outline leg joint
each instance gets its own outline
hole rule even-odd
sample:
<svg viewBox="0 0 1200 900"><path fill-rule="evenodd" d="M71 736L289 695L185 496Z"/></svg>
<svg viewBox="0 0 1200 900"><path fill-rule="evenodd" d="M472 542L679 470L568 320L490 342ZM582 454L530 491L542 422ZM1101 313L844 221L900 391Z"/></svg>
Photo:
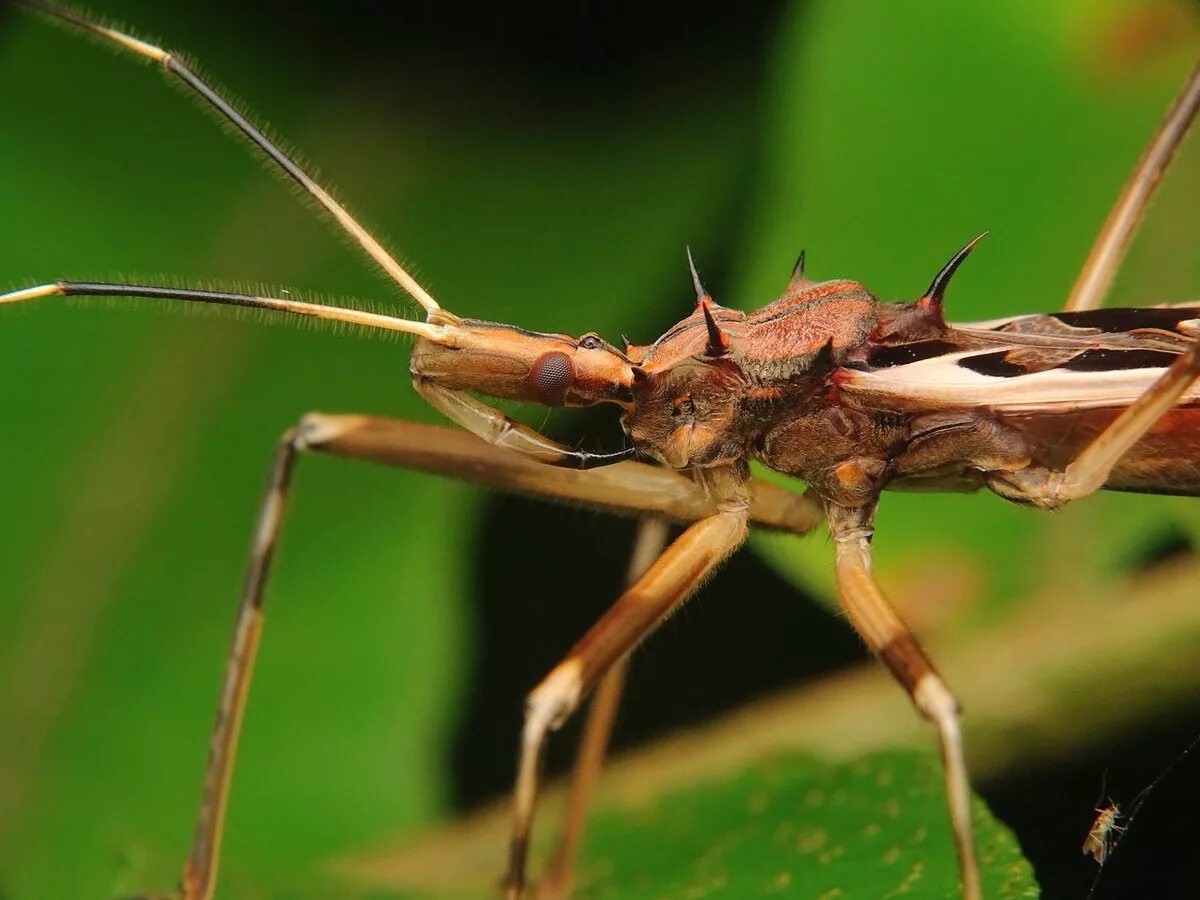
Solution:
<svg viewBox="0 0 1200 900"><path fill-rule="evenodd" d="M582 666L578 659L569 659L557 666L528 696L526 702L526 735L531 738L548 730L557 730L580 703L583 691Z"/></svg>
<svg viewBox="0 0 1200 900"><path fill-rule="evenodd" d="M961 711L959 702L936 671L929 670L916 684L912 691L913 702L923 716L942 728L949 726L956 727Z"/></svg>
<svg viewBox="0 0 1200 900"><path fill-rule="evenodd" d="M350 417L329 415L317 412L309 412L302 416L292 430L291 444L298 451L306 451L320 448L347 432L345 421Z"/></svg>

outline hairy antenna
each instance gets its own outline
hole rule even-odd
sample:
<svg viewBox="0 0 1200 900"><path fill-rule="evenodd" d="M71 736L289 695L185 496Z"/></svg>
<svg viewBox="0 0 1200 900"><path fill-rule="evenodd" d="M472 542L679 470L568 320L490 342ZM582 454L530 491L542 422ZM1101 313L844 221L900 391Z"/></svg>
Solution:
<svg viewBox="0 0 1200 900"><path fill-rule="evenodd" d="M196 74L176 54L91 20L74 10L41 0L12 0L17 4L72 24L114 44L160 64L230 123L328 212L345 232L396 282L425 309L431 321L439 320L441 307L431 295L408 273L371 233L279 147Z"/></svg>

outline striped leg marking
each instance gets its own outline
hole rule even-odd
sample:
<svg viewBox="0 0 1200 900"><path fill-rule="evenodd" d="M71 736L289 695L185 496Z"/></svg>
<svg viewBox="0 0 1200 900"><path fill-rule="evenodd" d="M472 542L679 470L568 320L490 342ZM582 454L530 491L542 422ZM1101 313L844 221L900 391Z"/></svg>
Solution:
<svg viewBox="0 0 1200 900"><path fill-rule="evenodd" d="M870 548L872 510L843 508L831 503L827 509L830 531L835 543L837 580L840 602L854 627L908 693L915 707L937 730L942 758L949 812L956 843L964 900L981 900L982 896L971 821L969 782L964 756L958 703L912 634L886 598L873 575Z"/></svg>

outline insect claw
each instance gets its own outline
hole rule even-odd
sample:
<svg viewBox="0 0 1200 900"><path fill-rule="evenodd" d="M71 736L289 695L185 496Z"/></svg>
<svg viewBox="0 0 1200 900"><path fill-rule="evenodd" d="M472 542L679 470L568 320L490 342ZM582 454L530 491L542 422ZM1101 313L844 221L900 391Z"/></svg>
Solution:
<svg viewBox="0 0 1200 900"><path fill-rule="evenodd" d="M943 297L950 280L962 262L988 233L985 231L973 239L956 253L950 260L938 273L925 293L917 302L918 306L927 307L941 308Z"/></svg>
<svg viewBox="0 0 1200 900"><path fill-rule="evenodd" d="M698 305L702 304L704 300L709 298L709 294L704 287L699 276L690 247L688 245L687 252L688 264L697 300Z"/></svg>

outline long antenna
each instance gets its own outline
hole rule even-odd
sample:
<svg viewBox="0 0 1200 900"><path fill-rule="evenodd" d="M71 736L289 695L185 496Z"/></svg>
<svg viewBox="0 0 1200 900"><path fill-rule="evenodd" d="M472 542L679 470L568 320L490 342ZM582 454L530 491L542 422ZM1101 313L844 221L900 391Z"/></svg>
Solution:
<svg viewBox="0 0 1200 900"><path fill-rule="evenodd" d="M453 321L441 324L419 322L375 313L321 304L246 294L117 283L61 281L22 289L0 295L0 305L58 296L134 297L152 299L190 302L259 309L340 322L363 327L411 334L446 344L454 327Z"/></svg>
<svg viewBox="0 0 1200 900"><path fill-rule="evenodd" d="M41 0L12 0L12 2L67 22L162 65L166 71L181 81L234 126L327 211L350 237L394 280L427 311L432 321L440 309L439 304L351 214L281 149L188 67L176 54L91 20L74 10Z"/></svg>

